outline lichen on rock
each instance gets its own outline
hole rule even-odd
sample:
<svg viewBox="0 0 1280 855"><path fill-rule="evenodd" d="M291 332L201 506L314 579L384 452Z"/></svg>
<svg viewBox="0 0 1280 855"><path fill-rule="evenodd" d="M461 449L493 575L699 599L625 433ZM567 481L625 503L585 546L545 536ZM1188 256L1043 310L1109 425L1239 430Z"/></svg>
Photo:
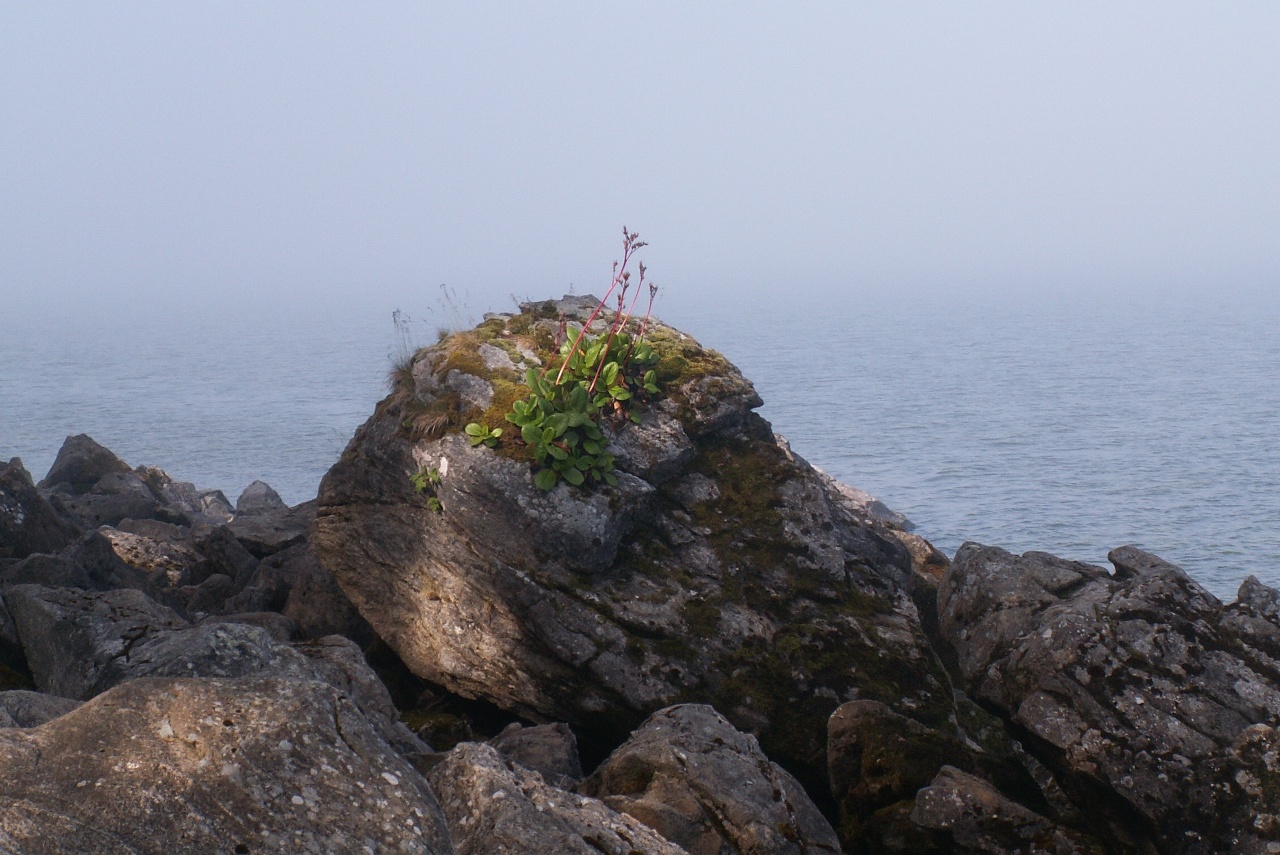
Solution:
<svg viewBox="0 0 1280 855"><path fill-rule="evenodd" d="M640 422L611 424L619 486L535 488L529 452L508 438L495 449L471 446L459 432L468 421L499 428L512 402L527 394L519 372L551 359L562 312L567 330L586 321L593 298L525 304L519 314L495 315L416 354L322 482L312 547L363 615L418 675L467 697L483 698L533 720L567 721L615 745L650 712L680 701L711 703L810 786L824 788L826 719L842 701L871 697L932 726L948 726L955 716L947 677L931 651L909 591L913 556L887 523L858 513L825 476L780 445L767 422L753 411L762 400L733 364L677 330L655 321L646 337L657 353L661 392L643 409ZM408 480L415 472L436 470L438 513ZM487 383L493 398L474 392ZM475 378L460 385L455 371Z"/></svg>

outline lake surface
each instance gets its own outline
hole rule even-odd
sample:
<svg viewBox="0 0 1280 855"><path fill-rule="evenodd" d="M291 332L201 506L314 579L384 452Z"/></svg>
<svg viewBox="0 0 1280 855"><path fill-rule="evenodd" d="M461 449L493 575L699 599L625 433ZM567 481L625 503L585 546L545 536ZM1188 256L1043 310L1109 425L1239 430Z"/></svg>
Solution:
<svg viewBox="0 0 1280 855"><path fill-rule="evenodd" d="M967 539L1020 551L1036 549L1104 565L1107 549L1132 542L1178 564L1226 601L1248 574L1280 586L1280 299L1273 296L1216 298L1200 293L1177 297L935 298L841 292L822 297L783 293L769 298L701 299L695 292L663 304L662 316L737 363L766 400L762 411L809 461L909 516L921 534L950 554ZM389 359L401 345L387 307L352 300L285 312L250 308L151 309L113 318L98 312L0 316L0 456L21 456L38 480L47 471L65 435L86 432L132 464L158 464L175 477L223 490L232 501L252 479L267 480L292 504L314 497L319 480L384 392ZM433 329L413 327L416 342L431 341Z"/></svg>

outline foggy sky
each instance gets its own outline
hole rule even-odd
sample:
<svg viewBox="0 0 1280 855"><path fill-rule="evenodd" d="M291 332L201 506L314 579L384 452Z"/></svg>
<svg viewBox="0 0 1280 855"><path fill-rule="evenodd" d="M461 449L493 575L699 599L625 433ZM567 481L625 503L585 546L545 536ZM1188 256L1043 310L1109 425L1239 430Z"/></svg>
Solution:
<svg viewBox="0 0 1280 855"><path fill-rule="evenodd" d="M1006 288L1033 292L1089 287L1206 287L1274 284L1280 273L1280 7L1275 2L895 2L879 3L78 3L5 4L0 22L0 307L125 304L159 300L252 301L266 294L297 298L360 294L391 307L416 290L448 283L485 302L603 285L623 223L650 239L653 276L668 287L732 296L736 289Z"/></svg>

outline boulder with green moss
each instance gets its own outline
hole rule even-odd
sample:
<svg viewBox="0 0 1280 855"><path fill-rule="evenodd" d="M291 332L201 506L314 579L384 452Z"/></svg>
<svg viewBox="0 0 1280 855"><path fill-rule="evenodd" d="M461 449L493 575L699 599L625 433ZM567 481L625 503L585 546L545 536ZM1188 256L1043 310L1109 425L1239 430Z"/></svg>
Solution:
<svg viewBox="0 0 1280 855"><path fill-rule="evenodd" d="M670 326L652 322L645 337L657 354L658 396L633 410L641 420L604 424L617 458L617 486L537 488L534 460L504 416L525 395L524 372L552 361L558 336L575 334L595 304L591 297L525 305L519 314L495 315L416 354L395 373L395 388L356 434L322 485L311 545L363 615L415 673L462 695L485 699L534 720L571 722L585 736L616 745L649 713L677 702L710 703L812 788L826 790L826 719L843 701L871 698L928 726L954 727L954 707L947 677L931 651L909 589L916 563L899 527L861 511L828 478L788 450L754 409L762 402L749 381L723 357ZM496 447L471 444L461 429L470 422L507 430Z"/></svg>

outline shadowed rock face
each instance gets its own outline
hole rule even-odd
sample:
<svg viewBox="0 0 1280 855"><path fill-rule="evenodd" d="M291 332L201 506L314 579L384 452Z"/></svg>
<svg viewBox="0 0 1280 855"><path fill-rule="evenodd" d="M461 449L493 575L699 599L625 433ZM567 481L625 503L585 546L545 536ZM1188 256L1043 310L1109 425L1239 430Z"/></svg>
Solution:
<svg viewBox="0 0 1280 855"><path fill-rule="evenodd" d="M669 842L644 824L597 801L552 787L538 774L503 758L492 746L463 742L449 752L430 773L429 780L441 803L458 855L488 855L492 853L522 853L530 855L688 855L685 850Z"/></svg>
<svg viewBox="0 0 1280 855"><path fill-rule="evenodd" d="M524 396L520 372L548 356L556 321L539 304L516 316L499 316L417 354L395 391L359 430L322 484L312 548L369 622L417 674L468 697L484 698L535 720L564 720L619 741L650 712L678 701L710 702L740 728L758 735L765 750L813 783L826 781L825 720L842 701L867 696L928 724L943 725L953 716L950 688L929 647L907 589L913 559L891 526L869 516L818 472L779 444L767 423L752 412L761 400L735 367L679 332L659 324L651 332L664 396L648 405L641 423L613 427L621 483L589 490L561 484L548 493L534 487L532 465L510 439L498 450L470 446L457 428L472 420L499 427L512 401ZM443 510L435 513L408 478L425 468L442 476L434 491ZM492 388L492 396L459 393L459 371ZM507 360L481 357L480 346L505 352Z"/></svg>
<svg viewBox="0 0 1280 855"><path fill-rule="evenodd" d="M610 807L635 817L692 853L717 853L721 855L829 855L841 851L835 833L795 780L765 756L754 738L738 731L710 706L685 704L661 710L652 716L579 787L579 791L604 800Z"/></svg>
<svg viewBox="0 0 1280 855"><path fill-rule="evenodd" d="M360 852L453 853L443 817L427 783L376 734L351 702L328 684L271 679L209 680L147 678L130 681L37 728L0 730L0 850L42 855L202 852Z"/></svg>
<svg viewBox="0 0 1280 855"><path fill-rule="evenodd" d="M6 464L0 464L0 559L22 559L34 553L54 553L73 542L80 533L78 528L60 516L38 492L29 475L17 458Z"/></svg>
<svg viewBox="0 0 1280 855"><path fill-rule="evenodd" d="M1236 603L1225 607L1176 567L1130 546L1110 553L1116 573L1034 552L1019 557L996 548L966 544L958 553L939 590L941 628L955 649L970 694L1027 733L1026 745L1059 775L1069 793L1118 841L1153 838L1163 853L1263 852L1280 842L1280 796L1275 727L1280 721L1280 625L1277 621L1277 592L1247 580Z"/></svg>

